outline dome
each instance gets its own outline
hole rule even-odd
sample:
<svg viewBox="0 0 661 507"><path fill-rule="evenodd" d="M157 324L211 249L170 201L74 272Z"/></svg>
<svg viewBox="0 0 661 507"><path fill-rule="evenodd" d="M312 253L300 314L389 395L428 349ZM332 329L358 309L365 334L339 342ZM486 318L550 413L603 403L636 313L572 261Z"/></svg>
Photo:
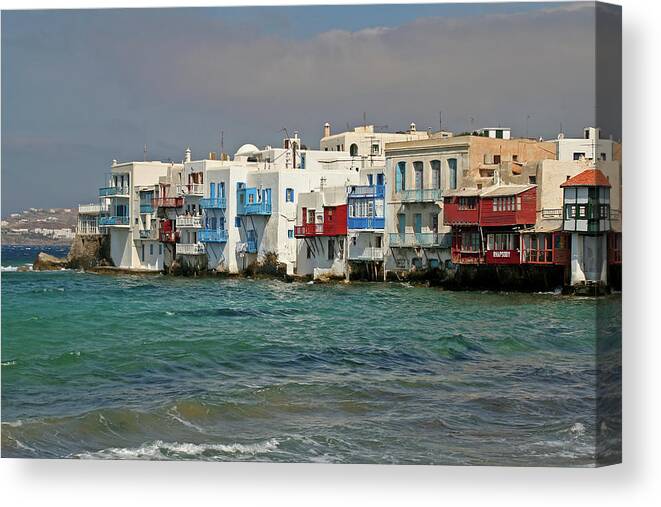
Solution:
<svg viewBox="0 0 661 507"><path fill-rule="evenodd" d="M243 144L238 150L235 154L235 157L240 156L247 156L256 152L260 150L254 145L252 144Z"/></svg>

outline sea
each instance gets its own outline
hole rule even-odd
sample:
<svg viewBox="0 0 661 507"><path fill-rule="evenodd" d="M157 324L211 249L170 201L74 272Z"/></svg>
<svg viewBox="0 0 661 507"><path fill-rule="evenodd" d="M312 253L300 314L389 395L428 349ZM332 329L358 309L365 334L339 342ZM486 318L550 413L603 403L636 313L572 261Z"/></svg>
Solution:
<svg viewBox="0 0 661 507"><path fill-rule="evenodd" d="M323 284L242 278L184 278L159 275L103 275L76 271L18 272L16 267L31 263L39 249L65 256L66 248L2 247L1 289L2 457L28 458L115 459L533 466L594 466L598 458L618 460L620 440L620 384L621 294L595 299L544 293L455 292L400 283Z"/></svg>

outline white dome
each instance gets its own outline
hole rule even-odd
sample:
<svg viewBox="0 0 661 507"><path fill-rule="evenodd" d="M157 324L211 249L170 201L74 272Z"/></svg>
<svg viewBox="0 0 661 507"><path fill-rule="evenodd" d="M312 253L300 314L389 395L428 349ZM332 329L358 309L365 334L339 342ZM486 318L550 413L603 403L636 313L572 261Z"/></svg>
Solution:
<svg viewBox="0 0 661 507"><path fill-rule="evenodd" d="M260 150L254 145L252 144L243 144L238 150L235 154L235 158L237 156L247 156L256 152Z"/></svg>

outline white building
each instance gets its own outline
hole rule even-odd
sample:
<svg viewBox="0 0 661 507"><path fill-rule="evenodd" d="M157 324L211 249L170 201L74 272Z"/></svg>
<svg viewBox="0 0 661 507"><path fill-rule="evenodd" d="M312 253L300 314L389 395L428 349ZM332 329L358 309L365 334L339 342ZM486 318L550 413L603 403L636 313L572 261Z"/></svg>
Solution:
<svg viewBox="0 0 661 507"><path fill-rule="evenodd" d="M611 161L620 159L620 145L611 139L600 139L600 129L593 127L585 127L583 138L565 138L563 133L560 134L555 142L556 146L556 159L562 161L576 161L584 159L594 161Z"/></svg>

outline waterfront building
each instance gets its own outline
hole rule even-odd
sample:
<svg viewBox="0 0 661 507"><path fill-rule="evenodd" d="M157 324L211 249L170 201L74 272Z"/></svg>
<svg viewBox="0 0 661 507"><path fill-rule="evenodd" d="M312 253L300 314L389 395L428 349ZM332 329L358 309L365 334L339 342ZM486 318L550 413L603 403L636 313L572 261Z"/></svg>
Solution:
<svg viewBox="0 0 661 507"><path fill-rule="evenodd" d="M385 179L391 183L386 190L386 245L390 254L386 258L386 271L404 271L436 268L450 261L452 241L450 225L443 223L443 193L473 188L478 189L512 179L522 180L525 164L530 161L556 157L554 143L523 139L507 139L505 133L509 130L501 128L504 137L490 136L491 129L487 129L487 135L466 135L451 137L432 135L427 139L413 141L389 143L386 147L387 170ZM454 193L455 197L474 198L478 195L459 195ZM528 183L534 184L534 176ZM468 240L471 232L466 230Z"/></svg>
<svg viewBox="0 0 661 507"><path fill-rule="evenodd" d="M100 220L108 211L108 204L105 199L99 203L79 204L78 217L76 229L76 233L82 236L101 235L107 233L107 227L100 227Z"/></svg>
<svg viewBox="0 0 661 507"><path fill-rule="evenodd" d="M563 161L577 161L582 160L608 162L616 160L621 160L621 144L616 142L611 139L602 139L600 136L600 129L596 127L584 127L583 138L566 138L562 132L555 141L556 159Z"/></svg>
<svg viewBox="0 0 661 507"><path fill-rule="evenodd" d="M118 163L113 161L111 172L108 176L106 186L99 189L99 200L108 202L108 213L100 217L99 226L106 227L110 236L110 256L114 266L126 269L155 271L163 269L163 245L159 242L157 217L151 204L154 197L154 189L161 177L166 176L172 164L154 161Z"/></svg>
<svg viewBox="0 0 661 507"><path fill-rule="evenodd" d="M324 187L315 191L300 194L298 199L297 216L297 224L294 229L294 235L298 240L296 274L303 276L311 276L315 279L322 277L345 277L347 272L347 254L346 250L347 230L347 195L345 186L338 187Z"/></svg>

